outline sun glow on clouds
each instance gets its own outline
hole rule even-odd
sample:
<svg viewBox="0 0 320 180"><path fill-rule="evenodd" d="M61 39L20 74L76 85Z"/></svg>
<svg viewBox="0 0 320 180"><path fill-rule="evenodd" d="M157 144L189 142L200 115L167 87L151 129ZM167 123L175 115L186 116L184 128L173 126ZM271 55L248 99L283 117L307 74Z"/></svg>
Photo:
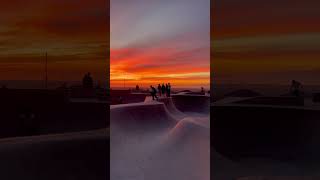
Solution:
<svg viewBox="0 0 320 180"><path fill-rule="evenodd" d="M210 17L209 0L193 0L183 1L175 0L169 1L139 0L132 2L122 0L118 1L114 0L111 4L111 62L110 69L111 87L123 87L124 85L132 87L138 84L145 87L156 84L169 82L175 86L192 87L209 86L210 82Z"/></svg>

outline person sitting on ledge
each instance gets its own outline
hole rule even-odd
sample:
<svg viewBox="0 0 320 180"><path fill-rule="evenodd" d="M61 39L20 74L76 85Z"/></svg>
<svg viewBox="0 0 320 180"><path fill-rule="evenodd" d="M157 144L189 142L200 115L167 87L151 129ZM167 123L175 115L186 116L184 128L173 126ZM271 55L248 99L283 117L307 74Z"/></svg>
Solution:
<svg viewBox="0 0 320 180"><path fill-rule="evenodd" d="M86 74L85 75L83 78L83 82L82 80L83 84L83 87L88 89L92 89L93 87L93 78L92 78L90 73L89 72Z"/></svg>
<svg viewBox="0 0 320 180"><path fill-rule="evenodd" d="M291 95L298 97L300 97L302 94L303 93L302 88L302 84L299 82L295 80L292 80L291 87L290 86L290 91Z"/></svg>

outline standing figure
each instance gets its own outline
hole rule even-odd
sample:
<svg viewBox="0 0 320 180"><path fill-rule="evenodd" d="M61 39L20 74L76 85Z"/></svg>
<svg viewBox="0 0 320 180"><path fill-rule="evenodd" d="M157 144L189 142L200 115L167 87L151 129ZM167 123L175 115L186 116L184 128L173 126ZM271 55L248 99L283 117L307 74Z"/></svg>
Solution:
<svg viewBox="0 0 320 180"><path fill-rule="evenodd" d="M162 89L160 84L158 84L158 87L159 97L163 96L162 95Z"/></svg>
<svg viewBox="0 0 320 180"><path fill-rule="evenodd" d="M166 88L164 84L162 84L162 89L161 87L162 91L162 95L164 96L166 91Z"/></svg>
<svg viewBox="0 0 320 180"><path fill-rule="evenodd" d="M168 97L171 97L171 85L172 84L168 83Z"/></svg>
<svg viewBox="0 0 320 180"><path fill-rule="evenodd" d="M123 100L122 96L118 96L118 104L123 104Z"/></svg>
<svg viewBox="0 0 320 180"><path fill-rule="evenodd" d="M205 91L203 87L201 87L201 93L204 94L205 94Z"/></svg>
<svg viewBox="0 0 320 180"><path fill-rule="evenodd" d="M166 93L166 97L169 97L169 91L168 93L169 88L168 90L168 84L166 84L165 87L166 91L165 89Z"/></svg>

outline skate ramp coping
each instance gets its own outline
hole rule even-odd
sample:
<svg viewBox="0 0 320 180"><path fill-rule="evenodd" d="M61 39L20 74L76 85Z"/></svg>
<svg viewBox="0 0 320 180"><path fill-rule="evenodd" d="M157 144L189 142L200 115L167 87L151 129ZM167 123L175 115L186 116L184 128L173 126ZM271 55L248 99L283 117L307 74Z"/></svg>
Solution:
<svg viewBox="0 0 320 180"><path fill-rule="evenodd" d="M146 96L144 102L147 103L152 102L157 100L153 100L152 97L153 96Z"/></svg>
<svg viewBox="0 0 320 180"><path fill-rule="evenodd" d="M159 102L164 104L167 109L171 114L173 116L177 119L181 119L187 116L183 113L177 109L173 102L172 98L170 97L161 97L156 100L153 100L151 96L147 96L144 102L146 103L155 102Z"/></svg>
<svg viewBox="0 0 320 180"><path fill-rule="evenodd" d="M176 124L177 120L167 109L163 103L157 102L144 102L142 103L137 103L117 105L111 105L110 110L110 117L111 125L114 126L123 128L128 129L143 129L145 130L155 128L166 128Z"/></svg>
<svg viewBox="0 0 320 180"><path fill-rule="evenodd" d="M311 180L320 179L320 176L253 176L251 177L245 177L239 178L236 180Z"/></svg>
<svg viewBox="0 0 320 180"><path fill-rule="evenodd" d="M179 119L185 118L186 116L187 115L178 110L173 102L172 98L170 97L166 98L159 98L159 100L157 101L164 103L170 113L175 117Z"/></svg>

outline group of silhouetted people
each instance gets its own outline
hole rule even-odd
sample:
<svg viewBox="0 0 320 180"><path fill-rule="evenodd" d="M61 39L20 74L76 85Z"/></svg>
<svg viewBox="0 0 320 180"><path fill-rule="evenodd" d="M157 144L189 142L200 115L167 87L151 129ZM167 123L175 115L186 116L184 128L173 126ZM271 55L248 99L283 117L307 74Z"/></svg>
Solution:
<svg viewBox="0 0 320 180"><path fill-rule="evenodd" d="M153 100L158 99L157 92L160 98L161 97L170 97L171 95L171 85L170 83L164 84L164 82L161 86L159 83L157 89L151 85L150 87L151 89L151 95L153 99Z"/></svg>

